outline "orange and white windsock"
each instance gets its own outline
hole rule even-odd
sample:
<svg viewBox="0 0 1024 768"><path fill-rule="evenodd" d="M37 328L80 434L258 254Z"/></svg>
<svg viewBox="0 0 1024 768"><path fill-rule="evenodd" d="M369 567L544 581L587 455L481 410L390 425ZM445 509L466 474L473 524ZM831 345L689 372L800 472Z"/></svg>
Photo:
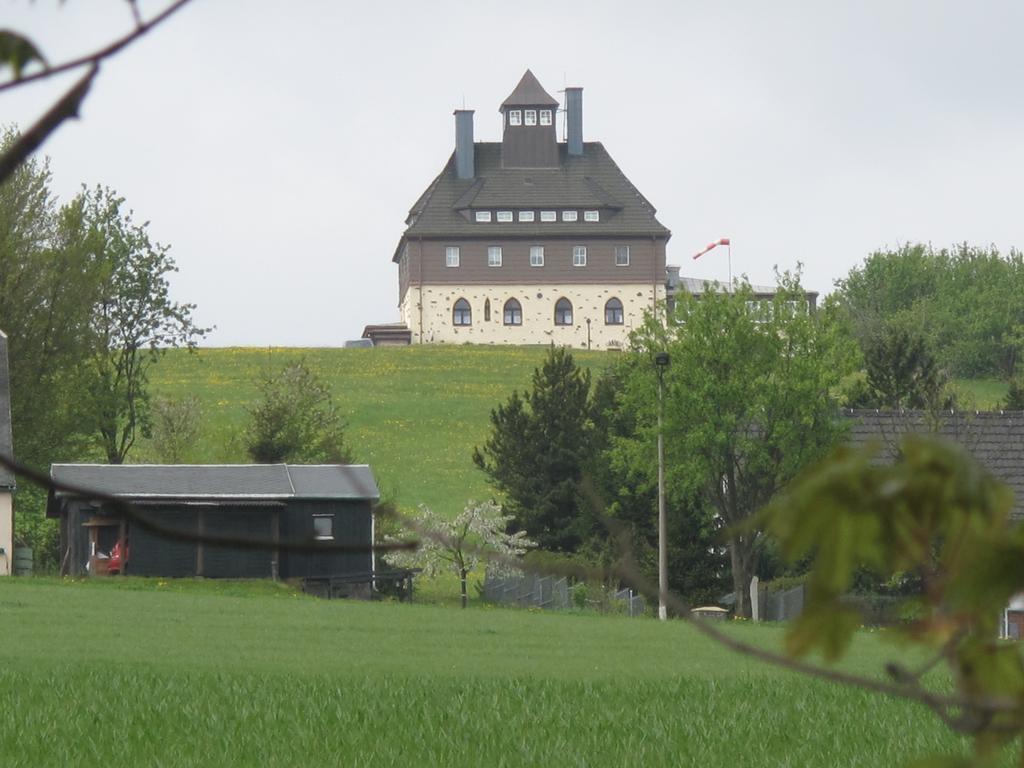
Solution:
<svg viewBox="0 0 1024 768"><path fill-rule="evenodd" d="M718 246L730 246L730 238L721 238L720 240L710 243L702 250L694 255L691 259L695 260Z"/></svg>

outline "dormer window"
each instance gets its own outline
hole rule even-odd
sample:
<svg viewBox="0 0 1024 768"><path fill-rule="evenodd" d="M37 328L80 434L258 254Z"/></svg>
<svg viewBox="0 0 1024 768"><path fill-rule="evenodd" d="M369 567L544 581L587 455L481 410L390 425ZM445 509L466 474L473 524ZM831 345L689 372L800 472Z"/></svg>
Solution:
<svg viewBox="0 0 1024 768"><path fill-rule="evenodd" d="M505 223L513 221L513 215L512 211L497 211L497 222L501 223L505 221Z"/></svg>
<svg viewBox="0 0 1024 768"><path fill-rule="evenodd" d="M540 111L540 125L547 126L552 124L552 111L547 109Z"/></svg>
<svg viewBox="0 0 1024 768"><path fill-rule="evenodd" d="M567 210L562 212L562 222L573 222L577 221L578 217L578 212L574 210Z"/></svg>
<svg viewBox="0 0 1024 768"><path fill-rule="evenodd" d="M521 125L521 110L509 110L508 115L508 122L510 126L517 126Z"/></svg>
<svg viewBox="0 0 1024 768"><path fill-rule="evenodd" d="M584 211L584 221L589 222L599 222L599 211L595 210Z"/></svg>
<svg viewBox="0 0 1024 768"><path fill-rule="evenodd" d="M476 211L475 214L475 221L479 223L486 223L491 221L491 211Z"/></svg>
<svg viewBox="0 0 1024 768"><path fill-rule="evenodd" d="M554 222L558 219L555 211L540 211L540 218L541 222Z"/></svg>
<svg viewBox="0 0 1024 768"><path fill-rule="evenodd" d="M529 109L524 111L525 125L530 126L536 125L537 119L537 110Z"/></svg>
<svg viewBox="0 0 1024 768"><path fill-rule="evenodd" d="M531 210L529 211L518 211L518 218L519 222L533 222L535 219L535 212Z"/></svg>

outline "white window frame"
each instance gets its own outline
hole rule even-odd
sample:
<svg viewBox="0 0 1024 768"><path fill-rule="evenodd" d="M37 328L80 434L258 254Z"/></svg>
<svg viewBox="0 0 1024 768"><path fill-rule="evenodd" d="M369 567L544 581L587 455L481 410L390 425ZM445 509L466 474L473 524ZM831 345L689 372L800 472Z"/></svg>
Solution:
<svg viewBox="0 0 1024 768"><path fill-rule="evenodd" d="M331 541L335 538L334 534L335 514L313 514L313 521L314 539L318 541ZM330 533L323 533L317 530L317 521L324 520L330 521Z"/></svg>
<svg viewBox="0 0 1024 768"><path fill-rule="evenodd" d="M496 212L496 221L500 223L507 223L513 221L513 211L502 211L500 210Z"/></svg>
<svg viewBox="0 0 1024 768"><path fill-rule="evenodd" d="M502 248L499 246L488 246L488 267L502 267Z"/></svg>
<svg viewBox="0 0 1024 768"><path fill-rule="evenodd" d="M616 245L614 248L614 256L615 266L620 267L630 266L630 249L628 245ZM620 255L624 253L625 259L620 261Z"/></svg>
<svg viewBox="0 0 1024 768"><path fill-rule="evenodd" d="M446 267L452 268L456 268L460 266L460 246L446 246L445 251L445 261Z"/></svg>
<svg viewBox="0 0 1024 768"><path fill-rule="evenodd" d="M508 122L509 126L517 126L521 125L521 110L508 110Z"/></svg>
<svg viewBox="0 0 1024 768"><path fill-rule="evenodd" d="M574 210L564 210L561 217L563 222L576 222L578 219L578 211Z"/></svg>
<svg viewBox="0 0 1024 768"><path fill-rule="evenodd" d="M531 210L529 211L518 211L518 222L535 222L535 212Z"/></svg>
<svg viewBox="0 0 1024 768"><path fill-rule="evenodd" d="M530 267L544 267L544 246L540 245L530 246Z"/></svg>
<svg viewBox="0 0 1024 768"><path fill-rule="evenodd" d="M598 210L585 210L584 213L584 222L596 222L600 221L600 215Z"/></svg>
<svg viewBox="0 0 1024 768"><path fill-rule="evenodd" d="M491 222L491 211L475 211L475 221L478 223L487 223Z"/></svg>
<svg viewBox="0 0 1024 768"><path fill-rule="evenodd" d="M552 124L552 110L548 109L540 110L539 119L540 125L544 126L548 126Z"/></svg>
<svg viewBox="0 0 1024 768"><path fill-rule="evenodd" d="M535 126L537 123L537 111L534 109L528 109L524 111L524 125L529 126Z"/></svg>
<svg viewBox="0 0 1024 768"><path fill-rule="evenodd" d="M573 267L585 267L587 263L587 247L584 245L573 246Z"/></svg>
<svg viewBox="0 0 1024 768"><path fill-rule="evenodd" d="M540 213L540 222L553 222L557 221L557 211L543 211L543 209Z"/></svg>

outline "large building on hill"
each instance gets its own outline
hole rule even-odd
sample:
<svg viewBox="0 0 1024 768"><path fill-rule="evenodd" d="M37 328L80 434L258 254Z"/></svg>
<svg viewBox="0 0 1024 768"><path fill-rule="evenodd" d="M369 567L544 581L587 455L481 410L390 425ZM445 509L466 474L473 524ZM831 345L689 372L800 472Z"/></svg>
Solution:
<svg viewBox="0 0 1024 768"><path fill-rule="evenodd" d="M557 344L596 349L622 348L633 328L666 297L666 245L671 232L656 219L655 209L618 167L600 142L583 142L582 88L566 88L564 109L528 70L500 108L504 123L501 142L475 142L472 110L455 110L455 149L448 162L411 208L393 259L399 269L399 303L401 318L412 343ZM564 110L565 138L559 142L556 129Z"/></svg>

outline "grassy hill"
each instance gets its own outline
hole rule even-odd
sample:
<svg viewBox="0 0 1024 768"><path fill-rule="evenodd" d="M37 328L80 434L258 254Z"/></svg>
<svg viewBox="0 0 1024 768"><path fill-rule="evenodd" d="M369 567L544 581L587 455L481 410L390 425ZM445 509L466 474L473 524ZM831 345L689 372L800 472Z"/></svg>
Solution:
<svg viewBox="0 0 1024 768"><path fill-rule="evenodd" d="M248 461L239 436L247 420L247 409L255 402L260 375L301 357L330 384L349 425L349 441L358 460L372 465L383 492L408 508L424 503L443 513L455 513L469 499L491 496L483 474L472 465L472 449L487 438L490 410L507 399L513 390L528 387L533 370L542 363L548 349L541 347L414 346L367 349L265 349L247 348L203 349L194 354L174 349L152 370L152 394L180 397L192 392L201 400L204 425L200 441L189 461L227 463ZM579 364L596 369L612 361L608 353L574 352ZM149 446L142 440L130 460L140 462L154 459Z"/></svg>
<svg viewBox="0 0 1024 768"><path fill-rule="evenodd" d="M358 460L373 466L383 492L408 509L423 502L444 514L455 514L467 500L491 496L484 477L471 463L472 448L487 439L490 410L507 399L513 390L528 387L533 370L540 365L548 350L544 347L412 346L369 349L319 349L243 348L203 349L194 354L174 349L152 370L152 393L180 397L192 392L201 399L204 426L190 462L231 463L248 461L239 437L247 419L246 409L255 402L260 374L302 357L330 383L349 424L349 440ZM971 407L989 408L1005 395L1006 385L997 381L956 382ZM609 352L573 352L579 364L597 370L615 360ZM144 439L130 457L133 462L155 460Z"/></svg>
<svg viewBox="0 0 1024 768"><path fill-rule="evenodd" d="M724 651L683 623L576 614L319 600L299 595L282 585L126 578L73 581L37 578L0 580L0 616L8 616L0 649L0 674L5 716L0 719L0 752L4 766L123 765L600 766L866 766L899 765L930 752L962 752L967 741L953 736L922 706L800 677ZM860 632L845 668L875 674L894 651L878 634ZM738 623L728 628L753 644L778 648L782 629Z"/></svg>

